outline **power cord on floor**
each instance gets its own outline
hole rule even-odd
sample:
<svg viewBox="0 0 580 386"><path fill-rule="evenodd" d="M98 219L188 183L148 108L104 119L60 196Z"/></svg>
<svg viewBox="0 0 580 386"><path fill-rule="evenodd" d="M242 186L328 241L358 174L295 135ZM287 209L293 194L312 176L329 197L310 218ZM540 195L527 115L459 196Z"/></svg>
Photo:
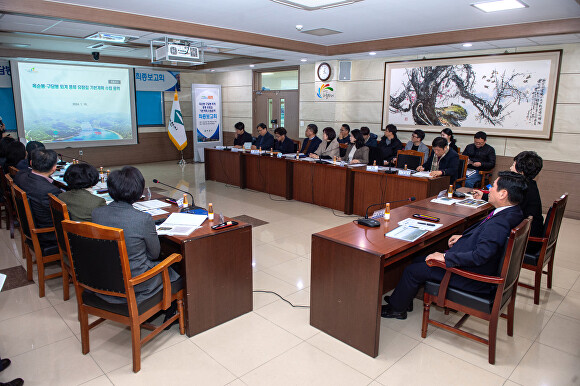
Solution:
<svg viewBox="0 0 580 386"><path fill-rule="evenodd" d="M353 215L341 215L336 213L334 209L331 208L333 215L338 216L336 217L351 218L359 217L361 216Z"/></svg>
<svg viewBox="0 0 580 386"><path fill-rule="evenodd" d="M310 308L310 306L302 305L295 305L277 293L272 291L262 290L253 290L253 292L260 293L266 293L273 294L277 296L284 301L290 305L295 308Z"/></svg>

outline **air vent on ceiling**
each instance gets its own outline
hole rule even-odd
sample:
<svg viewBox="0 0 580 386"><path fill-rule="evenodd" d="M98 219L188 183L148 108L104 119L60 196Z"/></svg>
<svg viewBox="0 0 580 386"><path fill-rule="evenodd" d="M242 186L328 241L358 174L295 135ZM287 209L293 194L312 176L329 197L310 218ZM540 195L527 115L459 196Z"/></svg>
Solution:
<svg viewBox="0 0 580 386"><path fill-rule="evenodd" d="M316 28L318 29L314 29L305 31L300 31L303 33L318 36L325 36L342 33L341 31L338 31L325 28Z"/></svg>

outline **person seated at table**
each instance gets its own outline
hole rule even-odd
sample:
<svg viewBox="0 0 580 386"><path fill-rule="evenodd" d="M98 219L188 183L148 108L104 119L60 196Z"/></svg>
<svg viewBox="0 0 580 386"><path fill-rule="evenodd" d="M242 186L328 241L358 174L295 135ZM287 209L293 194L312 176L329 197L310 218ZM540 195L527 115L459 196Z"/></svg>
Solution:
<svg viewBox="0 0 580 386"><path fill-rule="evenodd" d="M410 150L419 151L424 153L424 159L428 159L430 151L427 145L422 142L425 137L425 134L423 130L418 129L413 131L411 138L411 141L408 142L405 147L405 150Z"/></svg>
<svg viewBox="0 0 580 386"><path fill-rule="evenodd" d="M306 127L305 133L306 139L303 141L300 153L307 154L314 153L320 145L322 141L317 135L318 129L317 124L311 123Z"/></svg>
<svg viewBox="0 0 580 386"><path fill-rule="evenodd" d="M346 153L342 160L351 164L360 163L364 164L368 164L369 156L369 148L364 145L364 137L359 129L355 129L350 132L350 143L346 150Z"/></svg>
<svg viewBox="0 0 580 386"><path fill-rule="evenodd" d="M378 145L377 139L378 137L375 133L371 133L369 128L365 126L364 126L360 128L361 133L362 133L365 140L365 146L370 147L377 147Z"/></svg>
<svg viewBox="0 0 580 386"><path fill-rule="evenodd" d="M331 159L339 156L339 144L336 138L336 133L334 129L330 127L323 128L323 141L315 152L308 155L312 158Z"/></svg>
<svg viewBox="0 0 580 386"><path fill-rule="evenodd" d="M542 214L542 206L540 194L535 179L543 167L543 160L535 151L522 151L513 158L514 161L510 168L511 171L521 174L525 177L528 185L528 189L524 198L519 205L523 213L524 217L533 216L530 231L530 236L535 237L543 237L544 227L544 220ZM532 242L528 242L527 252L532 254L540 250L541 244ZM488 200L488 195L479 190L475 190L473 193L474 198Z"/></svg>
<svg viewBox="0 0 580 386"><path fill-rule="evenodd" d="M350 127L348 124L344 123L343 125L342 123L340 130L339 129L339 134L337 138L337 142L340 144L344 144L348 145L350 142L350 137L349 139L350 131Z"/></svg>
<svg viewBox="0 0 580 386"><path fill-rule="evenodd" d="M15 139L11 137L3 137L0 141L0 166L4 171L4 166L6 162L6 157L7 149L9 144L15 141Z"/></svg>
<svg viewBox="0 0 580 386"><path fill-rule="evenodd" d="M264 123L257 124L257 130L259 135L256 140L255 144L250 148L255 149L269 150L274 148L275 140L272 134L269 133L267 127Z"/></svg>
<svg viewBox="0 0 580 386"><path fill-rule="evenodd" d="M143 176L137 168L130 166L126 166L119 170L115 170L110 173L107 183L109 194L114 201L108 205L95 208L92 212L92 218L94 223L106 226L123 229L128 258L132 278L137 276L156 266L160 251L160 242L156 232L155 224L151 215L135 209L132 205L140 199L144 191L145 183ZM160 274L148 280L135 286L135 295L138 303L148 299L162 289L162 278ZM102 294L95 294L110 303L126 303L126 299ZM180 277L173 269L169 268L170 281L174 282Z"/></svg>
<svg viewBox="0 0 580 386"><path fill-rule="evenodd" d="M394 164L397 157L397 152L403 149L403 145L397 137L397 127L392 124L388 124L385 129L385 133L378 144L378 146L381 150L385 165Z"/></svg>
<svg viewBox="0 0 580 386"><path fill-rule="evenodd" d="M444 128L440 133L442 138L445 138L448 143L449 148L454 150L455 152L459 153L458 148L456 145L456 139L454 138L452 130L449 128Z"/></svg>
<svg viewBox="0 0 580 386"><path fill-rule="evenodd" d="M441 281L446 270L436 267L429 267L426 262L432 260L444 262L447 267L457 267L477 274L490 275L496 275L503 256L507 241L512 228L518 225L524 217L518 204L523 200L527 186L524 176L510 171L501 172L490 190L489 201L495 208L485 219L469 228L461 235L454 235L449 238L448 243L449 249L444 253L436 252L426 256L418 256L404 271L402 277L391 295L385 298L389 304L382 306L381 316L387 318L406 319L408 311L412 311L412 301L421 285L428 280ZM488 293L493 290L493 285L476 281L457 275L452 275L448 287L476 293Z"/></svg>
<svg viewBox="0 0 580 386"><path fill-rule="evenodd" d="M97 184L99 180L99 173L93 166L87 163L71 164L66 170L63 178L69 190L60 194L59 199L66 203L71 220L76 221L92 221L91 212L97 207L106 205L105 199L96 195L91 192L90 188Z"/></svg>
<svg viewBox="0 0 580 386"><path fill-rule="evenodd" d="M296 152L294 143L291 139L287 137L287 130L283 127L279 127L274 130L274 136L276 140L274 147L274 150L282 153L283 154L294 153Z"/></svg>
<svg viewBox="0 0 580 386"><path fill-rule="evenodd" d="M486 143L487 136L485 132L479 131L474 136L474 143L467 145L462 154L468 156L468 170L475 170L476 172L466 177L465 186L472 188L481 181L482 177L478 172L480 171L490 171L495 167L496 157L494 148Z"/></svg>
<svg viewBox="0 0 580 386"><path fill-rule="evenodd" d="M459 156L454 150L449 148L446 138L436 137L432 142L432 152L426 162L421 166L417 167L417 171L429 171L430 177L450 176L450 185L453 185L457 176L459 165Z"/></svg>
<svg viewBox="0 0 580 386"><path fill-rule="evenodd" d="M4 165L4 169L7 174L11 166L15 167L19 170L25 170L29 169L29 163L26 157L27 155L24 144L19 141L14 141L9 144L6 151L6 161Z"/></svg>
<svg viewBox="0 0 580 386"><path fill-rule="evenodd" d="M234 147L238 148L242 148L243 147L245 143L252 143L252 136L249 132L245 132L245 126L243 122L238 122L234 125L236 132L236 137L234 140Z"/></svg>
<svg viewBox="0 0 580 386"><path fill-rule="evenodd" d="M30 141L26 143L26 148L27 160L28 166L31 166L32 160L32 152L38 149L45 149L45 145L43 143L36 141Z"/></svg>
<svg viewBox="0 0 580 386"><path fill-rule="evenodd" d="M58 187L54 185L51 176L55 171L57 166L57 153L53 150L40 148L32 152L32 168L19 171L14 178L14 183L24 191L26 192L35 226L37 228L44 228L53 227L53 223L48 195L50 193L56 196L60 195L62 192ZM55 232L47 232L38 234L39 243L43 249L57 245Z"/></svg>

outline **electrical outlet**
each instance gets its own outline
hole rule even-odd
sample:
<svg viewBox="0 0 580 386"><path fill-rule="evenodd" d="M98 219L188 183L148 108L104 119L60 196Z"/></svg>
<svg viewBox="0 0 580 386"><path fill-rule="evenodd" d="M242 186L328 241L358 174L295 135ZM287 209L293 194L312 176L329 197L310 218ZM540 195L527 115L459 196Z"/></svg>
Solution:
<svg viewBox="0 0 580 386"><path fill-rule="evenodd" d="M82 156L83 156L83 150L79 150L79 155Z"/></svg>

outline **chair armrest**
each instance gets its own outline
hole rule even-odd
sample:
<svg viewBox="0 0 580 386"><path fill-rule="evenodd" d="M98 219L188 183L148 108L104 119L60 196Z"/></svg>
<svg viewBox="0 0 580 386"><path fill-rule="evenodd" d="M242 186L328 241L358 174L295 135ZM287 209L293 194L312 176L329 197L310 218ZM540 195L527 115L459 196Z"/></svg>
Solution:
<svg viewBox="0 0 580 386"><path fill-rule="evenodd" d="M31 228L31 231L36 234L43 233L47 233L56 231L54 227L49 227L47 228Z"/></svg>
<svg viewBox="0 0 580 386"><path fill-rule="evenodd" d="M504 282L504 278L499 277L479 274L467 271L457 268L453 268L446 267L445 263L438 261L431 260L426 262L426 264L431 267L437 267L442 268L451 273L455 274L474 280L489 283L496 284L500 284Z"/></svg>
<svg viewBox="0 0 580 386"><path fill-rule="evenodd" d="M167 269L171 264L182 261L182 257L180 254L174 253L159 263L154 267L139 275L128 280L134 286L143 282L153 277Z"/></svg>

